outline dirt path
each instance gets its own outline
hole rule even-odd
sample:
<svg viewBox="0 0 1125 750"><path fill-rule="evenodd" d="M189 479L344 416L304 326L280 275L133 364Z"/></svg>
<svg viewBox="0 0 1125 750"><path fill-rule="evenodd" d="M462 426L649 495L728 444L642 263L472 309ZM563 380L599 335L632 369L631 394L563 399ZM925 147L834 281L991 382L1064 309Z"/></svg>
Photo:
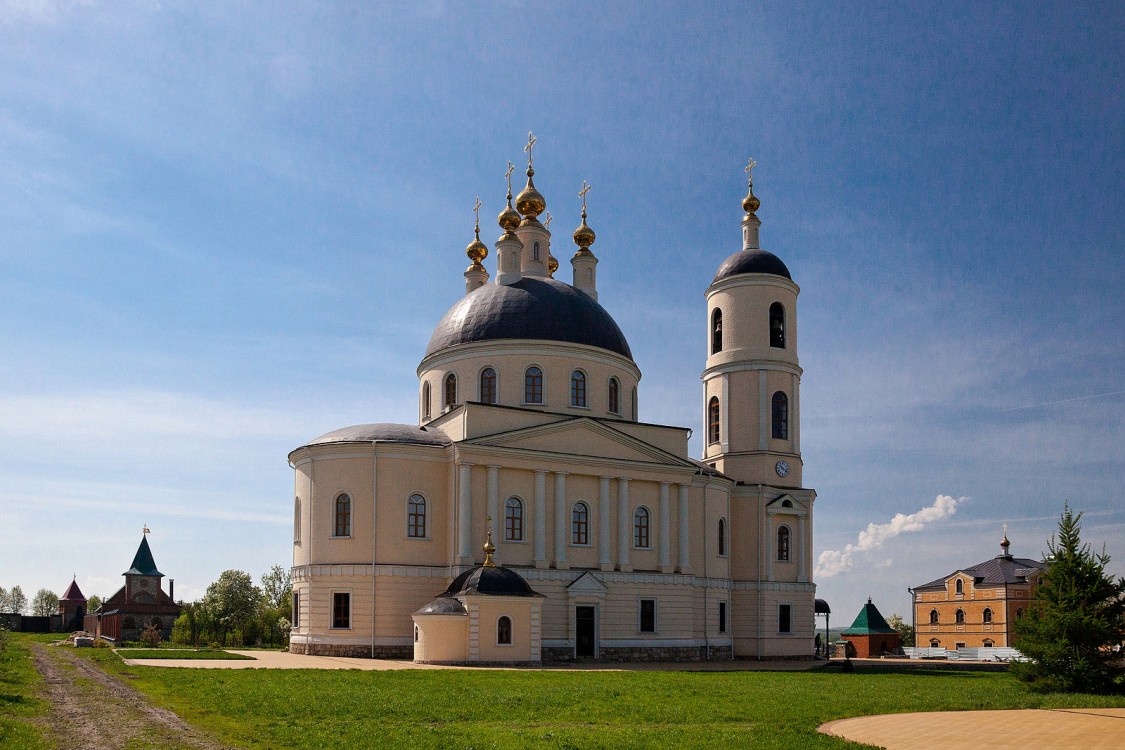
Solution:
<svg viewBox="0 0 1125 750"><path fill-rule="evenodd" d="M170 711L153 706L136 690L65 647L57 647L33 644L34 664L46 682L46 699L52 704L50 713L43 722L56 746L68 750L118 750L144 748L176 750L224 750L223 746L215 743Z"/></svg>

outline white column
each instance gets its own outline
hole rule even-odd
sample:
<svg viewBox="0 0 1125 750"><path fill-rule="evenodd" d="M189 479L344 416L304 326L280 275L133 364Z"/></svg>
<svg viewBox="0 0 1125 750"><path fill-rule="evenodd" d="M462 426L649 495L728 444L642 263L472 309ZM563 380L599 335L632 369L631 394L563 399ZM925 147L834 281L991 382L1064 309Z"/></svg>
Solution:
<svg viewBox="0 0 1125 750"><path fill-rule="evenodd" d="M670 559L670 483L661 481L660 486L659 515L660 513L659 530L659 563L662 573L672 573Z"/></svg>
<svg viewBox="0 0 1125 750"><path fill-rule="evenodd" d="M679 533L678 544L678 573L690 573L689 538L689 509L688 500L689 488L685 485L679 485L678 492Z"/></svg>
<svg viewBox="0 0 1125 750"><path fill-rule="evenodd" d="M627 572L631 571L629 556L631 524L629 501L629 480L624 478L618 478L618 566L621 571Z"/></svg>
<svg viewBox="0 0 1125 750"><path fill-rule="evenodd" d="M790 420L789 427L794 453L800 453L800 426L799 397L799 378L795 373L792 377L792 393L790 401Z"/></svg>
<svg viewBox="0 0 1125 750"><path fill-rule="evenodd" d="M792 551L796 553L798 561L798 582L806 582L806 558L805 554L806 546L806 537L805 539L806 528L805 517L801 516L798 520L798 549Z"/></svg>
<svg viewBox="0 0 1125 750"><path fill-rule="evenodd" d="M472 552L472 525L471 464L461 463L459 467L458 520L458 564L469 564L473 563Z"/></svg>
<svg viewBox="0 0 1125 750"><path fill-rule="evenodd" d="M568 565L566 560L567 538L569 523L569 504L566 491L566 472L555 472L555 491L554 495L555 511L555 547L554 551L555 567L559 569L566 569Z"/></svg>
<svg viewBox="0 0 1125 750"><path fill-rule="evenodd" d="M536 568L543 568L547 566L546 549L546 471L536 469L535 474L534 523L534 560Z"/></svg>
<svg viewBox="0 0 1125 750"><path fill-rule="evenodd" d="M492 529L497 539L501 539L504 537L499 532L502 527L502 520L499 507L499 485L498 478L500 467L495 465L489 465L487 468L487 516L491 519Z"/></svg>
<svg viewBox="0 0 1125 750"><path fill-rule="evenodd" d="M609 477L600 477L598 513L599 519L598 541L599 547L599 566L604 571L608 571L613 569L611 553L611 518Z"/></svg>
<svg viewBox="0 0 1125 750"><path fill-rule="evenodd" d="M770 428L770 401L768 392L767 371L760 368L759 374L759 450L768 450L769 446Z"/></svg>

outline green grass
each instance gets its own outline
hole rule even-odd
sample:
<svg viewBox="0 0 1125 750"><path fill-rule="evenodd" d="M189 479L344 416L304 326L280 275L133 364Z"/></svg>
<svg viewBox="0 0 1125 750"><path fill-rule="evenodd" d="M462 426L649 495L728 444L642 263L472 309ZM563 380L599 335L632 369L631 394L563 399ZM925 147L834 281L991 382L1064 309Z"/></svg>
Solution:
<svg viewBox="0 0 1125 750"><path fill-rule="evenodd" d="M40 750L50 747L42 731L27 721L46 714L48 705L37 695L43 683L31 660L31 645L32 641L47 642L59 639L57 635L29 634L12 633L6 636L6 645L0 653L0 746L8 750Z"/></svg>
<svg viewBox="0 0 1125 750"><path fill-rule="evenodd" d="M128 666L103 654L83 653L123 675L154 700L234 746L328 750L368 746L424 748L711 748L842 748L856 745L815 732L819 724L836 718L893 712L980 709L1125 706L1123 698L1031 694L1006 673L934 671L887 672L858 669L852 673L824 669L803 673L747 672L723 673L409 670L403 671L238 670L191 670Z"/></svg>
<svg viewBox="0 0 1125 750"><path fill-rule="evenodd" d="M202 649L198 651L185 649L156 649L130 648L128 649L116 649L117 654L124 659L166 659L189 660L253 660L253 657L220 650Z"/></svg>

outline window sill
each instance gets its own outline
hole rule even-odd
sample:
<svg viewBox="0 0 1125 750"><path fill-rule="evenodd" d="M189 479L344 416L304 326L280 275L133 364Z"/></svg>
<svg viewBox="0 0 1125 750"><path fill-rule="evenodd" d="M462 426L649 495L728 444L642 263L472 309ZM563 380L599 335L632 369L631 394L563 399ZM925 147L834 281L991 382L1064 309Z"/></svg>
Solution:
<svg viewBox="0 0 1125 750"><path fill-rule="evenodd" d="M332 539L349 539L353 538L352 535L348 534L350 535L333 535L328 538Z"/></svg>
<svg viewBox="0 0 1125 750"><path fill-rule="evenodd" d="M507 544L528 544L527 540L523 539L506 539L506 538L501 541Z"/></svg>
<svg viewBox="0 0 1125 750"><path fill-rule="evenodd" d="M427 536L422 537L408 536L403 539L410 541L431 541L431 537Z"/></svg>

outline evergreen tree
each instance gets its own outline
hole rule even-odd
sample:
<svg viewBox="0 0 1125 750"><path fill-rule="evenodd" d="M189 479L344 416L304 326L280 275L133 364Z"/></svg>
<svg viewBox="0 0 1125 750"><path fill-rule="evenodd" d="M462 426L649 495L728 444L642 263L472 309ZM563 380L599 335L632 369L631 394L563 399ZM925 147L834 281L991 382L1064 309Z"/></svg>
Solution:
<svg viewBox="0 0 1125 750"><path fill-rule="evenodd" d="M1119 653L1114 653L1125 635L1125 577L1116 581L1105 571L1110 558L1105 553L1095 554L1081 540L1080 513L1074 514L1067 504L1060 519L1057 539L1053 536L1049 544L1048 568L1044 583L1038 587L1036 603L1026 615L1015 623L1015 646L1026 659L1012 664L1012 672L1036 689L1046 691L1110 692L1125 687Z"/></svg>

